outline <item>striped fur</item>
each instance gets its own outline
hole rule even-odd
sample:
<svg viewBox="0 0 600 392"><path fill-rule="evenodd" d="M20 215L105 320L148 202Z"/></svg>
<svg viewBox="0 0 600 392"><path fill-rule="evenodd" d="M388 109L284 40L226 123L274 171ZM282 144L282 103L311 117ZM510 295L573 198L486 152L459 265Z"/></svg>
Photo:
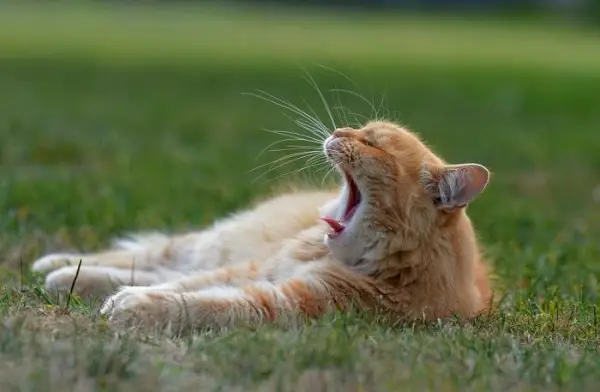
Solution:
<svg viewBox="0 0 600 392"><path fill-rule="evenodd" d="M221 220L202 231L170 236L154 233L118 240L114 249L94 254L63 253L45 256L33 263L33 270L47 275L46 284L49 289L68 290L73 280L77 263L82 260L82 268L74 289L81 294L108 296L101 310L114 323L124 322L167 327L175 333L192 328L255 326L266 322L289 326L304 319L318 317L332 310L346 310L353 306L381 311L402 320L431 320L458 315L469 319L489 308L493 291L489 280L490 268L481 257L481 251L465 208L487 185L489 173L482 165L448 165L431 151L414 133L390 122L370 122L360 129L343 128L336 131L323 143L324 153L344 178L351 178L359 189L361 201L352 217L338 236L329 236L330 227L319 218L329 215L342 220L350 192L347 181L340 190L296 191L280 194Z"/></svg>

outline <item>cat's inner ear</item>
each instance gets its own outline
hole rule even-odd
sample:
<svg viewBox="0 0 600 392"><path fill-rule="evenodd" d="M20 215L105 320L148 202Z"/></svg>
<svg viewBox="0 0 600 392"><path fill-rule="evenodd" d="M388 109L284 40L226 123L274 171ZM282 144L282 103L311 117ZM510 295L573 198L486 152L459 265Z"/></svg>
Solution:
<svg viewBox="0 0 600 392"><path fill-rule="evenodd" d="M448 210L452 210L466 206L468 204L484 190L489 180L490 173L488 169L481 165L477 164L464 164L460 165L450 165L431 170L424 167L422 173L422 180L426 191L439 209Z"/></svg>

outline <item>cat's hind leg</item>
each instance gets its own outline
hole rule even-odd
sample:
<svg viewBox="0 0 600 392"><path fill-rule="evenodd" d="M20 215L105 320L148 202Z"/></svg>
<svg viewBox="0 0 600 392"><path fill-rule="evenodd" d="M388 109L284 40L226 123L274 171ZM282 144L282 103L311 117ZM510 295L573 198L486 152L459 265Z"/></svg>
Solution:
<svg viewBox="0 0 600 392"><path fill-rule="evenodd" d="M136 266L136 258L145 257L130 251L121 250L87 254L58 254L46 256L36 261L32 267L33 271L45 274L45 288L52 292L67 292L75 281L74 292L80 295L98 295L109 294L119 287L127 284L148 285L160 282L156 272L142 269ZM77 273L80 261L81 265L78 275Z"/></svg>
<svg viewBox="0 0 600 392"><path fill-rule="evenodd" d="M53 291L65 292L73 286L74 292L80 295L103 295L111 293L118 289L122 292L127 290L142 291L160 291L164 290L176 292L184 292L195 291L213 286L223 285L238 286L266 277L268 271L263 266L262 270L256 262L250 261L210 271L199 271L185 274L177 271L159 268L150 271L135 269L128 269L102 265L82 265L77 273L78 266L67 266L56 270L47 275L45 285L48 290Z"/></svg>
<svg viewBox="0 0 600 392"><path fill-rule="evenodd" d="M125 251L107 251L107 252L84 254L72 253L59 253L46 255L35 261L32 265L31 269L35 272L45 274L70 266L76 266L81 262L82 266L101 266L125 269L131 269L135 267L135 260L137 255L131 252Z"/></svg>
<svg viewBox="0 0 600 392"><path fill-rule="evenodd" d="M100 295L112 293L115 289L124 285L138 285L143 286L156 284L183 276L173 265L173 261L169 257L169 250L170 238L165 236L146 236L143 241L120 241L115 249L102 252L85 254L69 253L61 253L46 255L32 264L32 271L46 275L45 282L46 288L53 291L68 291L75 280L74 291L81 295ZM77 270L80 263L81 267L77 276Z"/></svg>
<svg viewBox="0 0 600 392"><path fill-rule="evenodd" d="M63 293L70 291L73 286L73 292L81 296L101 296L106 295L125 285L131 285L148 286L162 282L166 279L165 275L155 271L128 270L119 268L103 266L81 266L78 272L78 266L68 266L56 270L47 275L45 282L45 286L48 291L52 293L58 292Z"/></svg>
<svg viewBox="0 0 600 392"><path fill-rule="evenodd" d="M101 266L118 268L131 270L136 269L149 270L156 264L164 264L165 254L171 241L169 237L158 234L151 234L130 239L122 239L115 241L115 246L111 249L106 251L95 253L55 253L46 255L33 262L31 269L35 272L46 274L61 268L69 266L76 266L81 262L82 266Z"/></svg>

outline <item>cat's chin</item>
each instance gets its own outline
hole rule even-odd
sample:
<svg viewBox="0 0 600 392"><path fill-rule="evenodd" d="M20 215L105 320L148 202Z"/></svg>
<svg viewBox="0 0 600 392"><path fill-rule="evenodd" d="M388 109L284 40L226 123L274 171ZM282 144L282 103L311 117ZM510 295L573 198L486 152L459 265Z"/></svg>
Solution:
<svg viewBox="0 0 600 392"><path fill-rule="evenodd" d="M351 234L351 233L344 231L331 235L331 233L326 233L324 236L324 242L333 257L340 262L346 265L352 266L358 264L362 258L358 244Z"/></svg>

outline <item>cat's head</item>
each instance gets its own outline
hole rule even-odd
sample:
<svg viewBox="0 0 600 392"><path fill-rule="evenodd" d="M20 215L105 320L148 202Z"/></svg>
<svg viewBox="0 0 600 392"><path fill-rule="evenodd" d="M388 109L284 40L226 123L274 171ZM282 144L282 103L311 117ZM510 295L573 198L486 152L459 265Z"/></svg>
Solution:
<svg viewBox="0 0 600 392"><path fill-rule="evenodd" d="M323 207L321 213L325 221L331 226L331 230L325 237L326 244L336 259L353 266L368 268L374 262L399 251L410 251L427 244L435 230L448 222L448 217L458 213L486 187L489 179L489 171L479 164L448 165L431 151L415 134L393 123L377 121L368 123L360 129L345 128L336 130L323 144L324 151L329 161L334 164L344 179L344 186L338 199Z"/></svg>

